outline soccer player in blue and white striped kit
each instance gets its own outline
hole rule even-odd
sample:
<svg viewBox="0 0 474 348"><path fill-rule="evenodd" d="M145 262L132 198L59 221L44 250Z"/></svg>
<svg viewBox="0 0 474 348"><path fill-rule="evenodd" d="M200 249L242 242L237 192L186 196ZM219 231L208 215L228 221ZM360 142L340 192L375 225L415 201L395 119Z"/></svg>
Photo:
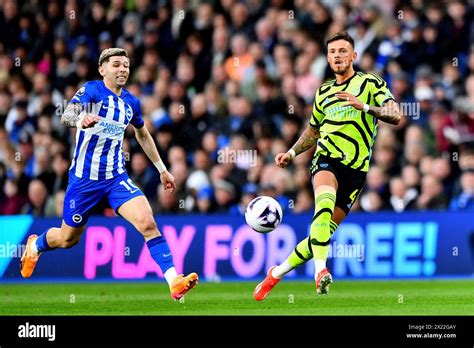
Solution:
<svg viewBox="0 0 474 348"><path fill-rule="evenodd" d="M51 228L39 236L33 234L28 238L27 247L21 261L21 275L27 279L31 276L41 253L58 248L70 248L78 243L86 225L91 210L103 197L107 197L113 209L133 225L143 236L148 246L151 256L160 267L170 287L171 294L174 299L179 299L197 284L199 278L195 272L186 276L177 274L167 242L157 228L149 202L141 191L132 181L126 173L122 145L125 130L129 123L134 127L136 139L159 172L161 181L165 189L173 192L175 188L174 178L167 170L161 159L152 137L144 124L139 99L123 88L128 79L130 62L126 51L120 48L109 48L102 52L99 59L99 71L103 79L87 82L79 89L70 102L61 118L63 125L77 128L75 151L69 174L69 181L65 197L63 219L61 228Z"/></svg>

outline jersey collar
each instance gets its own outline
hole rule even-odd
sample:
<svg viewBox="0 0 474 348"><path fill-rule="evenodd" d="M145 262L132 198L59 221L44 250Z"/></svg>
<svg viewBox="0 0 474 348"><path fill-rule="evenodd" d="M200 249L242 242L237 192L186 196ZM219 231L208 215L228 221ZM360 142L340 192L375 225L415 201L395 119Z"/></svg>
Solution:
<svg viewBox="0 0 474 348"><path fill-rule="evenodd" d="M347 84L357 75L357 71L354 70L354 74L349 78L343 82L339 84L338 84L335 79L335 81L333 85L336 86L341 86Z"/></svg>
<svg viewBox="0 0 474 348"><path fill-rule="evenodd" d="M121 98L122 97L124 96L124 90L122 87L121 92L121 93L122 94L118 95L106 86L104 81L102 80L100 80L105 89L106 89L111 93L116 96Z"/></svg>

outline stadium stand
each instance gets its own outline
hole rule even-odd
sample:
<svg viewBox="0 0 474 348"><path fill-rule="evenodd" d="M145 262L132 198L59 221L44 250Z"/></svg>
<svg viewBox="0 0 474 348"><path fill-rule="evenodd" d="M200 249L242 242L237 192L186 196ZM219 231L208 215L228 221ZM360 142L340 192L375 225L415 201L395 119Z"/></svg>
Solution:
<svg viewBox="0 0 474 348"><path fill-rule="evenodd" d="M123 47L132 59L128 90L140 97L144 118L171 173L175 176L178 188L172 195L164 194L156 172L134 139L132 129L127 129L124 150L126 165L131 177L152 202L158 213L194 213L230 212L242 215L243 208L255 195L266 194L277 198L287 212L303 213L313 209L309 167L312 151L297 157L288 171L274 166L275 153L288 150L308 123L316 87L332 75L325 58L325 38L340 30L346 30L355 38L358 70L379 73L387 82L405 114L398 126L380 124L365 191L353 209L374 212L385 210L400 212L412 210L474 210L474 8L471 2L457 1L337 1L233 0L211 1L123 1L21 1L3 0L0 19L0 215L31 214L35 216L61 216L69 165L74 145L74 130L60 125L60 116L67 103L86 80L98 79L97 64L99 52L108 47ZM105 201L96 214L114 215ZM225 157L227 152L248 156Z"/></svg>

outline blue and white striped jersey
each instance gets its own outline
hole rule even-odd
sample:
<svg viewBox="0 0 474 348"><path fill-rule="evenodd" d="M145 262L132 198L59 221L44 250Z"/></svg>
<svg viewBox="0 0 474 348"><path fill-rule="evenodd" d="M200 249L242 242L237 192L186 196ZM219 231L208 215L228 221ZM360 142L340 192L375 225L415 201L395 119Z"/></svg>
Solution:
<svg viewBox="0 0 474 348"><path fill-rule="evenodd" d="M139 99L124 89L119 97L105 86L104 82L100 80L86 82L83 87L79 89L70 102L82 104L82 113L88 113L97 115L102 119L94 127L76 131L76 147L70 169L70 173L80 178L95 180L111 179L125 172L125 162L122 150L122 145L125 129L130 122L136 129L144 126Z"/></svg>

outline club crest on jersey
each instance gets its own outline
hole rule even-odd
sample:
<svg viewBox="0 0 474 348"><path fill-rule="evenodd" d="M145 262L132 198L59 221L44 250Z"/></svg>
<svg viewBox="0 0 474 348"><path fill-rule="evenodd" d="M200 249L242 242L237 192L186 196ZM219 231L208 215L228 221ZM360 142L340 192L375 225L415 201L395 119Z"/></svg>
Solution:
<svg viewBox="0 0 474 348"><path fill-rule="evenodd" d="M82 216L79 214L75 214L72 216L72 220L76 223L80 223L82 220Z"/></svg>
<svg viewBox="0 0 474 348"><path fill-rule="evenodd" d="M126 113L126 117L129 123L133 116L133 112L132 109L130 105L127 105Z"/></svg>
<svg viewBox="0 0 474 348"><path fill-rule="evenodd" d="M84 95L85 91L85 87L81 87L76 93L76 97L77 96L79 97Z"/></svg>
<svg viewBox="0 0 474 348"><path fill-rule="evenodd" d="M80 101L80 97L84 95L85 93L85 87L81 87L75 94L71 100L76 100Z"/></svg>

